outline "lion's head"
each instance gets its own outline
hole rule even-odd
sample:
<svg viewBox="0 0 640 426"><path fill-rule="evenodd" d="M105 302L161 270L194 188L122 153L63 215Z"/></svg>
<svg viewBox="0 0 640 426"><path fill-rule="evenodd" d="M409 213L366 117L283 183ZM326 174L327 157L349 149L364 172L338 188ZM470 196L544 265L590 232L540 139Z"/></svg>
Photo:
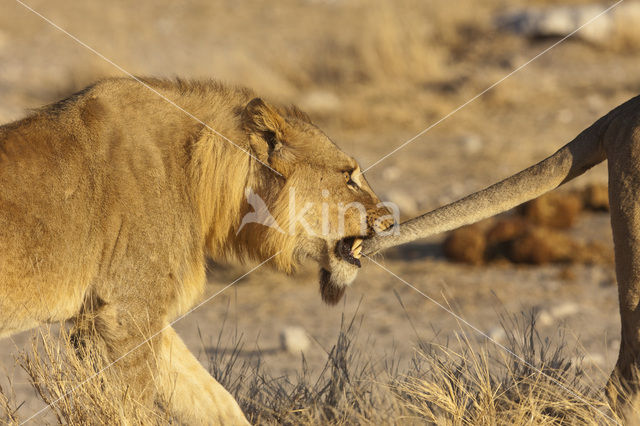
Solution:
<svg viewBox="0 0 640 426"><path fill-rule="evenodd" d="M322 131L312 124L307 115L295 108L276 108L256 97L246 105L241 114L242 124L248 138L251 153L263 164L256 164L246 183L245 190L246 207L236 229L236 241L250 257L263 259L274 253L279 253L274 260L279 269L289 272L304 258L314 259L320 266L320 288L323 300L329 304L338 303L345 289L356 277L360 262L362 238L393 226L395 216L370 188L356 161L338 148Z"/></svg>

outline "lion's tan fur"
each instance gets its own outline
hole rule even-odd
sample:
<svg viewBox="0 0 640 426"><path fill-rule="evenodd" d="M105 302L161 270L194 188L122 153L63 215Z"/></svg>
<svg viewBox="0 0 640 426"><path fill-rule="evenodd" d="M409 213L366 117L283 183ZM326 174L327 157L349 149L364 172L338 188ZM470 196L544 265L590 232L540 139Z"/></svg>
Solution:
<svg viewBox="0 0 640 426"><path fill-rule="evenodd" d="M336 225L337 204L357 201L366 207L370 221L388 213L366 183L350 190L345 181L344 170L356 170L357 163L339 149L297 108L270 106L246 89L229 87L215 82L144 80L147 87L131 79L104 80L58 103L39 109L23 120L0 127L0 337L47 322L76 318L77 338L99 340L129 379L131 390L143 402L151 402L155 397L167 399L176 412L187 416L181 421L196 423L245 423L244 416L231 396L204 371L167 324L190 307L202 293L205 280L205 258L264 261L275 255L270 264L288 273L306 256L318 261L328 277L320 284L325 300L335 303L358 270L337 256L334 245L346 237L363 236L371 230L360 230L358 216L350 212L341 231ZM296 226L290 234L251 222L239 233L240 220L252 209L245 197L249 188L261 197L282 227L288 227L288 188L295 188L299 202L328 203L332 227L327 235L306 234ZM304 218L317 230L320 207L313 207ZM162 330L160 335L146 344L139 343ZM159 383L149 383L159 367ZM329 196L320 195L323 187L331 191Z"/></svg>
<svg viewBox="0 0 640 426"><path fill-rule="evenodd" d="M609 194L611 210L611 222L615 246L616 272L618 284L622 330L619 357L607 388L610 398L616 409L623 411L618 404L627 401L628 393L637 394L640 390L638 370L640 366L640 125L640 97L635 97L610 112L581 133L573 140L547 159L488 188L401 224L397 233L387 237L375 236L364 243L365 254L472 223L505 211L534 198L580 175L593 166L607 159L609 174Z"/></svg>

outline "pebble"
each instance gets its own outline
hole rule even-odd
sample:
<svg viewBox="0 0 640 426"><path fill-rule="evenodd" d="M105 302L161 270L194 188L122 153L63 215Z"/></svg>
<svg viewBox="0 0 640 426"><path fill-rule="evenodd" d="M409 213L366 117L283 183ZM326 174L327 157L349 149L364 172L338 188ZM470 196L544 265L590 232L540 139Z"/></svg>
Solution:
<svg viewBox="0 0 640 426"><path fill-rule="evenodd" d="M541 8L533 6L498 16L495 22L498 28L505 29L521 35L533 38L540 37L564 37L570 35L593 43L602 44L610 42L622 33L626 32L633 33L640 22L640 2L627 2L605 12L608 5L564 5ZM580 27L580 31L574 31Z"/></svg>
<svg viewBox="0 0 640 426"><path fill-rule="evenodd" d="M560 6L544 8L532 7L497 17L497 26L528 37L561 37L566 36L598 14L604 12L605 7L598 5L582 5L580 6ZM596 42L603 42L613 33L613 20L610 14L604 14L598 19L592 21L573 36Z"/></svg>
<svg viewBox="0 0 640 426"><path fill-rule="evenodd" d="M459 142L464 152L469 155L473 155L476 154L482 150L484 144L482 139L480 136L473 134L469 134L460 138Z"/></svg>
<svg viewBox="0 0 640 426"><path fill-rule="evenodd" d="M537 323L542 326L550 326L557 323L559 321L575 314L580 311L580 307L576 303L570 302L565 302L567 303L560 304L547 309L544 309L539 312L537 319Z"/></svg>
<svg viewBox="0 0 640 426"><path fill-rule="evenodd" d="M548 311L544 310L543 310L538 313L536 323L541 326L549 326L554 324L554 319Z"/></svg>
<svg viewBox="0 0 640 426"><path fill-rule="evenodd" d="M488 330L486 334L494 341L500 343L504 342L506 338L506 333L503 327L498 325L495 326Z"/></svg>
<svg viewBox="0 0 640 426"><path fill-rule="evenodd" d="M602 354L596 353L588 354L583 357L574 357L570 359L572 365L582 367L592 367L603 366L605 363L605 358Z"/></svg>
<svg viewBox="0 0 640 426"><path fill-rule="evenodd" d="M578 304L571 302L567 302L553 307L550 311L551 315L555 318L560 319L573 315L579 312L580 308Z"/></svg>
<svg viewBox="0 0 640 426"><path fill-rule="evenodd" d="M282 329L280 336L281 348L286 351L292 354L299 354L306 351L310 345L310 340L307 333L304 328L296 326L289 326Z"/></svg>

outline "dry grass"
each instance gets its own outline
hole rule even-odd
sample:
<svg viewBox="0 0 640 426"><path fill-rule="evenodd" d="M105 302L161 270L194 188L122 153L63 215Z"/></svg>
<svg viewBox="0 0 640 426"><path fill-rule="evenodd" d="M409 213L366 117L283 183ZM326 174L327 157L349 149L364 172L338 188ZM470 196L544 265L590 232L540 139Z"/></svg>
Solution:
<svg viewBox="0 0 640 426"><path fill-rule="evenodd" d="M237 399L253 424L415 424L432 423L445 425L548 424L618 424L621 420L611 412L598 387L590 381L589 374L570 360L561 335L558 346L540 338L535 329L535 316L523 316L503 322L508 348L515 357L488 342L481 346L461 330L458 340L442 346L420 342L415 356L402 372L396 357L378 360L355 348L361 316L344 321L335 345L328 352L328 362L318 374L310 371L304 360L297 376L272 377L266 373L259 354L241 360L242 345L239 339L229 342L219 337L216 346L208 352L210 371ZM40 398L51 407L59 424L169 424L173 419L160 407L150 410L143 408L127 391L127 385L109 371L97 373L106 365L98 350L83 349L80 357L65 333L57 339L46 333L34 337L32 352L18 360L28 374ZM15 401L3 391L0 393L5 423L16 424L22 419L17 418Z"/></svg>
<svg viewBox="0 0 640 426"><path fill-rule="evenodd" d="M231 0L193 1L184 6L167 0L141 3L134 11L124 0L116 0L107 6L72 2L33 2L37 9L133 73L193 77L214 77L248 86L284 101L300 103L318 121L352 131L378 132L382 129L412 132L443 116L540 51L543 46L493 29L492 20L505 4L499 0L475 1L359 0L340 2L285 1L283 8L255 0L234 8ZM576 354L539 339L531 318L505 326L509 348L536 368L531 368L492 345L479 345L463 333L457 341L439 346L422 343L408 368L394 358L383 360L357 349L358 320L346 321L333 347L327 350L327 363L321 371L312 371L303 360L298 376L270 377L259 354L249 360L241 356L242 341L227 342L220 338L216 347L209 351L209 366L212 374L232 392L253 423L273 424L433 423L444 424L533 424L616 423L599 412L612 416L598 385L588 382L589 374L571 363ZM52 407L50 411L59 424L167 424L172 420L161 408L145 410L127 390L126 384L109 370L96 375L106 364L98 349L86 348L79 353L65 334L58 338L45 333L34 338L33 350L19 359L41 400ZM0 26L10 43L6 56L21 65L4 64L17 78L0 79L0 90L11 94L4 103L35 107L117 71L19 8L0 16ZM575 97L571 90L580 90L579 102L585 93L628 91L617 79L604 79L596 86L573 71L561 84L562 90L545 88L544 80L530 76L521 81L515 77L479 100L483 105L475 115L458 117L469 131L487 132L494 140L507 131L500 126L492 131L488 119L498 112L525 108L533 118L559 97ZM20 423L20 405L10 387L0 390L0 422ZM624 25L610 44L637 53L637 26ZM600 62L605 48L578 45L573 55ZM315 91L334 94L337 104L310 102L307 95ZM38 38L60 37L58 43L38 51L31 50ZM523 128L540 127L538 121L520 118ZM536 4L552 4L551 0L536 0ZM512 151L528 149L525 143ZM380 155L392 149L383 145ZM97 376L80 387L87 377ZM20 115L12 110L6 117Z"/></svg>
<svg viewBox="0 0 640 426"><path fill-rule="evenodd" d="M541 339L535 330L535 317L522 317L517 321L511 321L508 328L503 326L507 335L507 347L511 354L498 349L490 343L478 350L465 334L458 337L459 351L444 346L432 347L420 353L417 364L395 388L408 408L416 415L436 424L473 425L548 424L618 424L620 420L609 408L597 386L590 382L588 374L568 360L562 338L559 346Z"/></svg>
<svg viewBox="0 0 640 426"><path fill-rule="evenodd" d="M32 385L40 399L48 406L59 424L74 425L101 424L167 424L171 420L168 414L159 407L152 410L144 407L129 390L126 382L113 369L107 368L109 364L101 348L89 346L85 341L81 347L74 344L72 338L65 329L56 337L49 331L41 331L33 334L30 352L19 355L17 362L26 372ZM0 402L4 408L4 418L12 425L28 419L18 419L15 414L17 406L14 400L8 395L2 393Z"/></svg>
<svg viewBox="0 0 640 426"><path fill-rule="evenodd" d="M297 377L273 377L266 373L258 354L255 359L244 362L237 368L234 355L237 351L225 352L213 351L210 360L211 373L232 392L253 424L391 424L405 412L400 401L387 385L397 373L396 365L392 362L384 365L363 352L353 349L360 323L354 318L348 322L343 321L336 343L327 353L328 361L319 373L310 371L304 359Z"/></svg>

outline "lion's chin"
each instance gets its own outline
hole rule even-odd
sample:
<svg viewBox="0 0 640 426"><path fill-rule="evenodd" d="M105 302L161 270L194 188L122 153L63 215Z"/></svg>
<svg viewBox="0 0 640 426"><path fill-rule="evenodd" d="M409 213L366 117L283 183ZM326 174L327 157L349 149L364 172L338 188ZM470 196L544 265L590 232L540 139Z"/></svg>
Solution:
<svg viewBox="0 0 640 426"><path fill-rule="evenodd" d="M321 268L319 280L321 297L324 302L329 305L335 305L340 301L344 294L346 289L354 280L357 274L357 268L347 267L345 268L337 268L330 272L324 268Z"/></svg>

